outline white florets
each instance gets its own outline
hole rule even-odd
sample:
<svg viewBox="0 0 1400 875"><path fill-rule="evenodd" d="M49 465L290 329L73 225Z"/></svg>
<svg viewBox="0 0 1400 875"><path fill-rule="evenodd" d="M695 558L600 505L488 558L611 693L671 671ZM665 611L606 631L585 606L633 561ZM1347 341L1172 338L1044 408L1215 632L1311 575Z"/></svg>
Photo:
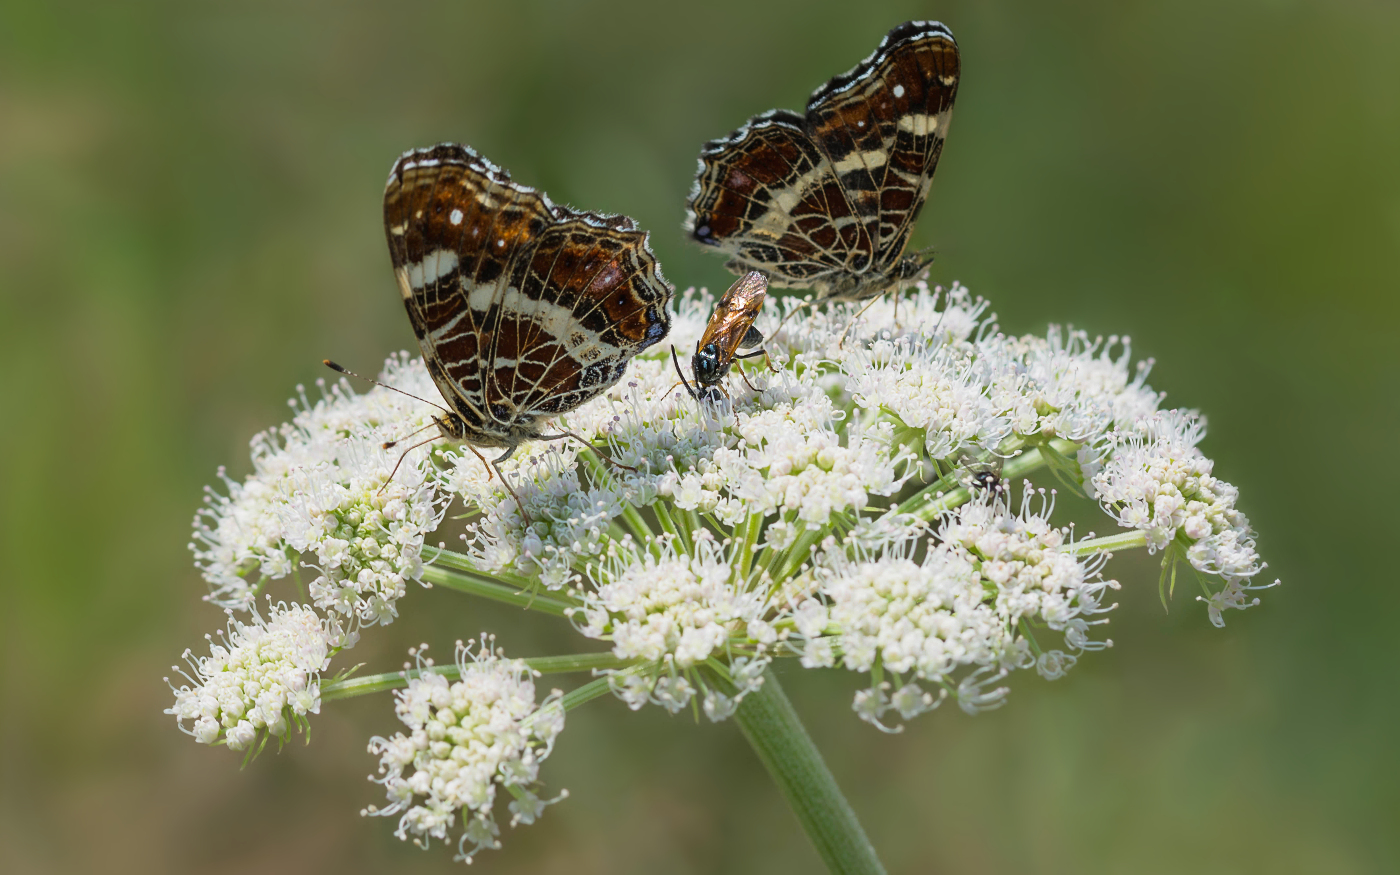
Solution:
<svg viewBox="0 0 1400 875"><path fill-rule="evenodd" d="M734 564L733 551L715 542L706 530L700 530L689 552L677 546L675 538L657 539L649 549L637 549L628 539L594 572L595 588L584 596L584 606L573 613L576 628L587 637L612 641L614 654L622 659L652 662L658 667L649 675L631 673L613 684L616 693L634 709L649 701L676 713L686 707L699 687L706 692L705 711L713 719L727 718L742 697L757 686L770 659L765 650L775 639L769 589L742 575ZM732 694L707 686L692 669L721 654L731 666Z"/></svg>
<svg viewBox="0 0 1400 875"><path fill-rule="evenodd" d="M333 648L326 625L314 611L301 605L270 605L267 620L255 611L249 624L231 618L223 645L210 640L210 656L194 657L186 650L185 657L193 673L184 673L190 683L175 689L175 705L164 713L175 715L182 729L203 744L223 743L235 750L245 750L269 735L286 741L294 724L304 724L305 715L320 712L319 674L327 668Z"/></svg>
<svg viewBox="0 0 1400 875"><path fill-rule="evenodd" d="M862 718L886 729L891 711L906 720L952 696L969 712L1002 704L1010 671L1027 667L1052 680L1107 642L1091 637L1107 588L1097 541L1080 547L1049 521L1053 501L1011 508L1005 486L984 491L967 475L973 463L1003 464L1008 481L1045 465L1076 489L1082 484L1118 524L1141 531L1151 549L1217 579L1202 594L1211 622L1259 601L1248 594L1263 565L1234 487L1216 478L1197 446L1205 425L1193 412L1157 410L1163 397L1145 384L1150 362L1132 363L1128 340L1051 327L1043 336L1006 337L982 301L957 284L947 290L918 285L870 304L811 310L772 297L756 323L770 357L737 362L715 396L697 400L682 388L666 343L633 358L621 383L544 428L582 438L525 443L495 473L470 449L437 443L411 453L391 478L399 453L381 446L431 424L432 406L379 387L357 395L342 381L313 404L302 395L292 422L254 438L252 475L209 497L196 522L194 553L217 605L247 611L269 582L311 571L304 585L311 606L275 609L269 621L231 627L230 643L201 660L173 710L199 739L248 746L263 732L285 738L289 722L315 710L317 680L331 652L354 644L361 629L391 622L409 581L422 579L424 539L440 525L450 499L462 501L461 552L452 562L516 590L545 590L585 637L608 641L626 667L605 672L610 688L631 707L693 708L716 720L730 716L776 658L797 657L803 667L841 667L871 676L853 705ZM444 837L457 812L468 811L464 843L495 846L494 787L510 787L522 819L542 805L528 788L552 738L524 728L542 726L528 674L487 651L460 661L461 683L430 674L414 680L399 705L411 733L375 743L401 836ZM292 668L264 670L272 695L233 693L240 654L295 627L304 631ZM685 378L715 298L692 290L676 298L671 336ZM391 359L381 379L425 399L439 397L420 360ZM512 725L503 747L456 742L472 717ZM436 736L432 716L444 707L455 729Z"/></svg>
<svg viewBox="0 0 1400 875"><path fill-rule="evenodd" d="M220 606L245 611L266 580L282 578L305 566L317 572L307 587L315 605L343 625L346 645L352 643L358 627L391 622L407 581L421 577L423 536L437 527L443 510L439 485L426 448L412 452L390 479L400 451L382 449L383 442L402 437L429 422L430 409L416 400L380 387L356 395L342 380L313 405L302 395L293 422L259 435L252 441L254 472L241 483L224 477L229 495L208 494L206 508L196 517L195 560L211 587L211 599ZM390 359L381 380L427 398L435 393L420 360Z"/></svg>
<svg viewBox="0 0 1400 875"><path fill-rule="evenodd" d="M1046 652L1029 630L1037 627L1056 632L1075 652L1105 646L1087 639L1088 616L1107 610L1100 602L1103 591L1119 584L1098 577L1099 560L1082 561L1062 551L1068 532L1049 525L1050 501L1034 512L1026 501L1018 514L1010 512L1002 496L985 495L950 514L926 544L913 539L853 558L842 551L827 554L817 568L817 592L794 612L805 666L841 664L852 671L887 673L942 685L940 696L955 691L964 710L975 711L1000 702L1000 695L989 698L975 680L970 688L950 678L962 668L993 671L1034 665L1051 680L1063 674L1076 657L1059 651ZM876 684L858 695L853 708L865 719L879 726L882 715L892 707L906 718L936 705L939 700L907 682L891 697L877 675Z"/></svg>
<svg viewBox="0 0 1400 875"><path fill-rule="evenodd" d="M1261 587L1249 583L1264 567L1255 548L1254 534L1245 515L1236 508L1238 488L1213 476L1213 464L1196 446L1206 433L1204 419L1194 412L1171 410L1144 417L1116 436L1100 469L1091 480L1094 494L1106 512L1125 527L1143 531L1153 551L1180 544L1188 561L1199 573L1222 578L1225 588L1205 596L1212 624L1223 625L1222 610L1241 609L1258 603L1258 599L1247 599L1246 590Z"/></svg>
<svg viewBox="0 0 1400 875"><path fill-rule="evenodd" d="M406 689L396 693L396 712L408 732L372 739L368 750L379 757L378 777L372 779L384 786L390 805L366 808L363 814L400 817L395 835L425 847L430 839L447 840L454 824L466 821L458 843L458 859L470 860L481 848L500 848L494 809L499 788L511 794L511 825L534 822L545 806L567 795L545 800L539 796L538 772L565 723L558 689L537 704L533 674L521 660L507 660L489 636L483 636L480 648L474 651L475 641L457 645L456 664L460 679L454 682L431 670L432 663L418 654L418 670Z"/></svg>

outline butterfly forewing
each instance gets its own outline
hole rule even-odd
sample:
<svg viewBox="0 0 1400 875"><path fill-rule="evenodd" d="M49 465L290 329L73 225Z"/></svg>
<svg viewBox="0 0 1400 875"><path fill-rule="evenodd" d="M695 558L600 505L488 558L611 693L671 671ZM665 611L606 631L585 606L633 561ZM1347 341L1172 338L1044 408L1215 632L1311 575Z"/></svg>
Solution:
<svg viewBox="0 0 1400 875"><path fill-rule="evenodd" d="M512 182L508 174L464 146L445 144L404 154L395 165L385 192L385 227L396 277L429 371L452 410L466 422L469 442L510 447L539 434L541 418L571 410L607 389L619 379L631 357L666 336L671 321L666 307L672 293L647 246L646 235L629 218L575 211L552 203L545 194Z"/></svg>
<svg viewBox="0 0 1400 875"><path fill-rule="evenodd" d="M695 240L731 254L730 270L764 269L773 286L816 288L820 298L856 300L874 296L904 278L900 262L914 221L924 203L943 143L960 75L957 46L947 28L935 22L909 22L894 28L868 58L815 91L803 115L779 109L756 117L729 137L709 142L702 151L696 183L691 194L686 226Z"/></svg>

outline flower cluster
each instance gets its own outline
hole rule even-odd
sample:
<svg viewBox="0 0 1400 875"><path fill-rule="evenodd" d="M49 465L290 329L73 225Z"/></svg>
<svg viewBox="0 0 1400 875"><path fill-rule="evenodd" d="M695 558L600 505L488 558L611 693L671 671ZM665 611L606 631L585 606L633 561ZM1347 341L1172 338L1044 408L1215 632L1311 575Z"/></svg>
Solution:
<svg viewBox="0 0 1400 875"><path fill-rule="evenodd" d="M379 756L379 777L373 779L384 786L390 804L382 808L370 806L362 814L400 817L395 834L403 841L413 834L415 843L425 848L430 839L447 840L451 826L459 817L465 824L458 842L458 859L470 860L481 848L499 848L499 829L493 811L499 788L510 794L511 825L534 822L546 806L567 794L546 800L539 796L538 772L565 723L558 689L537 704L532 671L520 660L507 660L491 636L482 636L479 649L474 642L456 643L456 667L459 680L450 683L418 649L417 668L405 689L396 693L396 713L408 731L389 738L375 737L369 743L369 753Z"/></svg>
<svg viewBox="0 0 1400 875"><path fill-rule="evenodd" d="M1250 583L1263 568L1248 519L1236 507L1238 488L1213 476L1213 464L1196 446L1205 434L1205 420L1194 412L1173 410L1142 417L1115 436L1116 442L1101 469L1091 479L1092 490L1104 509L1124 527L1143 530L1153 551L1180 544L1193 568L1201 574L1219 577L1225 583L1219 591L1207 588L1206 600L1212 624L1223 626L1222 610L1257 604L1259 599L1247 600L1246 590L1269 587Z"/></svg>
<svg viewBox="0 0 1400 875"><path fill-rule="evenodd" d="M325 625L314 611L299 605L271 605L267 620L255 611L249 624L231 618L225 644L211 642L210 656L193 657L188 649L184 656L193 673L183 673L189 683L177 689L172 685L176 703L164 713L175 715L181 727L202 744L224 743L233 750L246 750L270 736L286 741L294 724L303 725L307 714L320 713L319 674L327 668L334 649Z"/></svg>
<svg viewBox="0 0 1400 875"><path fill-rule="evenodd" d="M356 395L342 380L313 405L300 391L293 422L255 436L252 442L254 472L241 484L223 476L229 494L206 493L206 506L195 519L195 561L211 586L211 600L227 608L246 611L265 581L281 578L307 567L317 572L307 588L314 605L335 619L342 645L353 645L358 628L391 622L407 581L421 577L423 536L437 528L442 512L441 490L426 451L411 454L390 478L399 454L385 449L382 444L432 423L425 405L410 396L383 389ZM435 391L420 362L403 356L389 361L381 381L425 398Z"/></svg>
<svg viewBox="0 0 1400 875"><path fill-rule="evenodd" d="M720 545L708 530L699 529L688 551L677 547L678 537L659 538L654 549L638 548L627 535L592 575L597 587L584 596L585 606L574 611L575 626L585 637L610 640L617 657L652 663L654 672L614 674L615 691L635 710L650 701L677 713L688 705L698 688L703 692L703 710L713 721L729 717L745 694L757 688L771 659L767 649L777 640L769 589L761 579L749 578L734 545ZM693 669L722 654L729 668L725 679L734 691L725 692Z"/></svg>
<svg viewBox="0 0 1400 875"><path fill-rule="evenodd" d="M1101 606L1102 591L1119 587L1116 582L1099 578L1100 559L1080 559L1063 550L1069 530L1053 528L1048 521L1054 503L1044 499L1037 511L1025 499L1018 513L1010 513L1003 493L986 493L946 518L926 544L911 536L872 553L829 550L815 567L816 591L794 611L804 667L843 665L850 670L872 673L872 687L856 695L855 709L862 718L884 729L882 717L891 708L907 719L935 706L951 691L969 713L1002 703L1006 688L985 691L982 687L1005 676L1010 668L1035 666L1041 675L1053 680L1075 663L1077 653L1108 645L1088 639L1089 616L1111 609ZM1045 649L1032 632L1036 627L1056 633L1074 653ZM923 690L914 681L932 682L941 685L938 698ZM960 680L952 676L967 667Z"/></svg>
<svg viewBox="0 0 1400 875"><path fill-rule="evenodd" d="M820 311L771 300L757 323L769 356L739 363L719 394L698 401L684 389L669 349L655 347L631 361L624 381L552 425L579 438L528 443L494 471L471 449L434 445L400 458L382 445L429 427L436 389L418 360L392 358L380 379L388 385L357 394L340 382L313 404L301 396L292 421L253 440L253 473L210 497L196 520L194 554L217 605L247 611L270 582L311 569L306 605L276 606L268 619L232 625L228 645L199 661L171 711L202 741L247 748L262 734L280 737L317 707L320 672L366 628L391 622L410 581L424 579L423 543L453 503L462 521L458 553L441 551L431 579L520 604L522 589L568 618L583 637L612 643L592 692L611 691L634 709L649 703L725 720L760 686L771 662L788 657L808 668L840 667L870 678L853 702L859 717L887 731L952 697L968 713L1001 705L1016 668L1054 679L1109 641L1090 636L1118 583L1100 574L1110 551L1136 545L1162 552L1167 575L1182 561L1203 576L1209 620L1259 601L1247 595L1263 565L1234 487L1216 478L1198 447L1205 422L1192 412L1159 409L1163 397L1145 384L1151 362L1133 362L1127 338L1098 339L1052 326L1043 336L1006 337L984 303L958 284L945 290L920 283L906 295ZM511 794L515 822L538 815L537 771L562 724L564 703L554 694L537 705L531 673L484 642L476 653L459 647L454 684L422 658L397 707L409 731L371 744L391 804L370 813L399 815L398 836L445 839L460 816L462 857L498 842L492 807L499 787ZM1090 495L1127 534L1084 540L1051 522L1055 499L1020 482L1042 468ZM704 331L715 299L691 290L676 299L671 340L688 353Z"/></svg>

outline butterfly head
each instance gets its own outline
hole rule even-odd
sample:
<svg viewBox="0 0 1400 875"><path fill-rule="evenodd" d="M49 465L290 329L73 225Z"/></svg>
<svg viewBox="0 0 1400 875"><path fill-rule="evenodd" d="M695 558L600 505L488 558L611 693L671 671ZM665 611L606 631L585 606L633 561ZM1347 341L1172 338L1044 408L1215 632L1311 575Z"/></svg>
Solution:
<svg viewBox="0 0 1400 875"><path fill-rule="evenodd" d="M527 441L537 439L542 430L535 418L520 418L506 421L488 420L480 426L473 424L457 413L451 412L444 415L432 417L443 437L457 444L465 443L480 447L514 448Z"/></svg>
<svg viewBox="0 0 1400 875"><path fill-rule="evenodd" d="M926 248L903 256L896 264L891 277L903 284L918 278L934 260L935 256L932 248Z"/></svg>

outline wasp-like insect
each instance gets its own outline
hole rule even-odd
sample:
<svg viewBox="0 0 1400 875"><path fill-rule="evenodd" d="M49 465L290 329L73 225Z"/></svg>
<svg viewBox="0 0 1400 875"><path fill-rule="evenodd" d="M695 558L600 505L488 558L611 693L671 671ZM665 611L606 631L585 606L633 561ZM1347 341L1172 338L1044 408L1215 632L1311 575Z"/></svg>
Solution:
<svg viewBox="0 0 1400 875"><path fill-rule="evenodd" d="M728 374L735 359L745 359L767 354L762 348L764 336L753 324L760 312L766 295L767 281L762 273L753 270L737 280L719 300L692 358L695 387L691 386L681 371L676 350L672 347L673 363L687 392L698 401L703 393L708 397L713 397L713 389L725 390L720 384ZM750 389L754 388L740 369L740 374ZM744 354L737 354L740 349L754 350Z"/></svg>

